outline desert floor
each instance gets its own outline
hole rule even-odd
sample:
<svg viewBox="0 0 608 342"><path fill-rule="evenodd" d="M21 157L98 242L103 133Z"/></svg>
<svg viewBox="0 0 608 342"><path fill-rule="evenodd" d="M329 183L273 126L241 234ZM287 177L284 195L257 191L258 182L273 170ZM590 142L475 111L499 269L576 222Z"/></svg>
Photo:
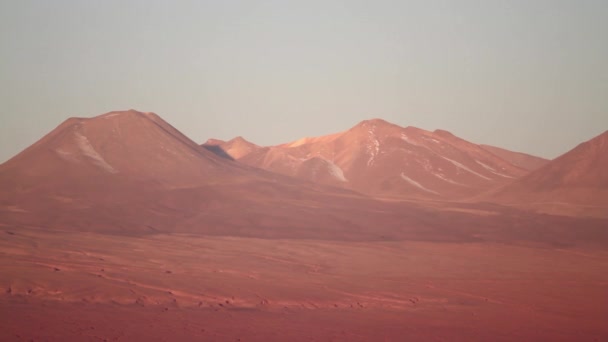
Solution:
<svg viewBox="0 0 608 342"><path fill-rule="evenodd" d="M0 284L3 290L0 296L0 341L175 341L186 340L209 341L412 341L607 341L608 334L608 250L555 247L529 244L461 243L396 241L364 242L208 237L189 235L126 236L67 232L50 232L40 229L4 229L0 233Z"/></svg>

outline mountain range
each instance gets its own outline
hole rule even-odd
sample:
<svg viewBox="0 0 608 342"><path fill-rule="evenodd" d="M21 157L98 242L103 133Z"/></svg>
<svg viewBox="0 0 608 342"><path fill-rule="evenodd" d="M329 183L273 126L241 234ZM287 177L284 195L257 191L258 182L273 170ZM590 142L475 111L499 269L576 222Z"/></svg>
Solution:
<svg viewBox="0 0 608 342"><path fill-rule="evenodd" d="M443 130L428 131L413 127L401 127L380 119L365 120L346 131L325 136L304 138L279 145L262 147L238 137L228 141L211 139L201 146L208 148L213 147L230 158L244 164L301 179L351 190L378 198L461 201L476 202L484 201L555 214L608 217L608 195L606 187L608 149L606 132L582 144L552 161L542 158L493 146L472 143Z"/></svg>
<svg viewBox="0 0 608 342"><path fill-rule="evenodd" d="M606 307L596 303L605 294L608 227L608 131L552 161L504 149L472 143L445 131L402 127L377 119L364 121L345 131L327 136L306 138L274 146L258 146L240 137L227 141L209 139L202 147L155 114L132 110L112 112L90 118L70 118L22 152L0 165L0 281L2 305L10 314L0 321L0 340L98 341L103 340L325 341L426 340L472 341L515 340L606 340Z"/></svg>
<svg viewBox="0 0 608 342"><path fill-rule="evenodd" d="M201 232L207 234L233 234L259 236L293 236L358 238L415 237L441 236L448 221L462 221L461 232L452 232L458 238L471 239L475 230L487 224L484 218L470 216L470 212L506 214L503 223L522 218L522 212L510 213L508 206L529 212L536 210L557 213L538 203L559 201L561 214L606 217L606 133L552 161L466 141L442 130L428 131L412 127L401 127L379 119L364 121L344 132L322 137L306 138L275 146L260 147L240 137L228 141L210 140L201 147L155 114L131 110L104 114L91 118L70 118L31 146L0 166L0 208L5 224L52 227L64 230L99 231L129 234L164 232ZM594 210L562 210L568 206Z"/></svg>
<svg viewBox="0 0 608 342"><path fill-rule="evenodd" d="M244 164L298 178L329 185L346 188L376 197L389 198L411 198L453 200L466 198L506 184L545 164L548 160L524 154L472 143L443 130L428 131L414 127L401 127L379 119L374 119L361 122L347 131L322 137L306 138L275 146L260 147L239 137L226 142L211 140L204 144L218 146L234 159Z"/></svg>
<svg viewBox="0 0 608 342"><path fill-rule="evenodd" d="M270 237L300 237L337 239L377 239L405 237L424 239L429 236L440 237L443 218L428 219L427 208L379 201L355 192L282 175L223 158L193 142L155 114L131 111L112 112L91 118L70 118L37 142L0 166L0 211L4 224L66 231L85 231L121 234L182 233ZM457 234L455 238L470 239L470 234Z"/></svg>
<svg viewBox="0 0 608 342"><path fill-rule="evenodd" d="M4 216L22 224L60 226L64 229L127 232L139 232L235 229L257 219L267 222L267 229L275 221L281 222L289 217L302 217L299 224L306 224L306 205L293 206L279 213L269 214L287 202L312 202L347 196L363 198L343 191L328 190L313 184L302 185L301 181L274 174L221 158L199 146L153 113L132 111L112 112L89 119L73 118L67 120L36 143L0 166L0 203L4 204ZM278 201L277 193L281 193L282 201Z"/></svg>

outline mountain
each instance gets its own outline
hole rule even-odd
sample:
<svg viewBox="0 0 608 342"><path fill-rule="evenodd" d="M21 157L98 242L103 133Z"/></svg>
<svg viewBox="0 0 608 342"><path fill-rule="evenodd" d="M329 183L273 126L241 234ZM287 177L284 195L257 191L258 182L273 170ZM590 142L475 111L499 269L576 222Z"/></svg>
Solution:
<svg viewBox="0 0 608 342"><path fill-rule="evenodd" d="M222 140L216 139L208 139L205 143L201 145L201 147L215 154L220 157L226 159L233 160L235 159L222 148L222 144L225 144L226 142Z"/></svg>
<svg viewBox="0 0 608 342"><path fill-rule="evenodd" d="M226 143L226 141L220 139L216 139L210 138L212 139L208 139L203 145L210 146L218 146L222 144Z"/></svg>
<svg viewBox="0 0 608 342"><path fill-rule="evenodd" d="M455 199L467 197L507 183L527 173L525 168L515 165L483 147L461 139L446 131L438 130L432 132L413 127L401 127L380 119L365 120L345 132L319 137L305 138L289 143L268 147L240 148L237 154L232 154L233 148L227 144L219 145L235 159L245 164L282 174L328 185L346 188L379 197L445 199Z"/></svg>
<svg viewBox="0 0 608 342"><path fill-rule="evenodd" d="M199 146L155 114L131 111L113 112L91 118L70 118L30 147L0 166L0 214L4 224L53 227L54 229L104 231L131 233L162 231L215 231L240 229L256 220L266 220L266 229L281 226L291 217L310 216L310 203L334 202L336 197L358 197L348 192L329 191L323 188L226 160ZM296 204L305 200L309 207L294 205L276 214L277 208L286 206L290 201ZM309 223L310 219L303 217L296 226Z"/></svg>
<svg viewBox="0 0 608 342"><path fill-rule="evenodd" d="M222 149L234 159L238 159L255 151L261 148L259 146L254 144L239 136L228 141L224 142L218 144ZM208 141L205 145L209 145Z"/></svg>
<svg viewBox="0 0 608 342"><path fill-rule="evenodd" d="M171 194L179 191L184 192L210 182L217 182L228 177L243 177L247 172L245 167L230 163L201 148L155 114L132 111L112 112L89 119L83 118L70 118L30 147L0 166L0 186L3 190L0 198L5 216L11 216L16 223L38 225L64 225L63 229L88 230L104 229L134 231L153 230L155 225L169 220L161 216L173 205L167 203L159 204L163 209L154 209L144 205L160 193ZM130 227L108 224L108 220L132 222Z"/></svg>
<svg viewBox="0 0 608 342"><path fill-rule="evenodd" d="M70 118L37 142L0 166L0 226L16 230L20 227L49 230L78 231L131 235L177 233L269 238L295 238L341 240L386 240L403 239L449 241L473 241L482 237L498 241L535 238L529 234L528 225L538 225L538 219L516 210L488 204L417 202L374 199L347 189L320 184L338 182L373 187L386 182L401 191L419 189L412 182L424 187L440 184L427 182L428 178L443 175L447 179L480 187L521 171L484 150L442 131L430 132L412 128L403 128L380 121L367 121L346 132L325 137L311 138L272 148L260 147L240 159L262 156L271 164L282 159L297 161L299 175L290 177L223 158L195 143L155 114L131 110L104 114L91 118ZM570 221L542 219L563 232L555 235L555 241L562 241ZM393 156L413 156L404 162ZM319 182L307 181L313 173ZM428 170L426 177L413 178Z"/></svg>
<svg viewBox="0 0 608 342"><path fill-rule="evenodd" d="M430 210L407 204L377 201L351 191L322 185L266 171L222 158L195 143L155 114L131 110L109 113L91 118L70 118L37 142L0 166L0 226L17 230L21 227L49 230L76 231L133 235L157 233L180 233L272 238L316 238L321 239L372 240L400 238L456 240L471 239L471 233L454 230L448 235L441 233L445 216L427 217ZM451 214L447 220L458 220L459 214ZM472 229L473 225L465 224L462 229ZM235 141L234 146L241 146L242 142Z"/></svg>
<svg viewBox="0 0 608 342"><path fill-rule="evenodd" d="M563 214L588 214L586 215L608 217L608 130L602 134L586 142L580 144L573 149L513 183L486 194L483 199L507 204L533 208L545 212Z"/></svg>
<svg viewBox="0 0 608 342"><path fill-rule="evenodd" d="M243 172L241 168L230 164L210 153L204 153L198 145L161 119L155 113L128 112L112 112L91 119L79 118L70 118L36 143L2 165L0 171L4 178L13 176L12 183L5 185L12 189L22 188L32 192L40 188L56 187L60 193L76 188L87 187L108 186L104 183L135 181L148 184L153 187L172 188L181 188L194 186L206 180L225 176L227 172L233 175Z"/></svg>
<svg viewBox="0 0 608 342"><path fill-rule="evenodd" d="M209 139L203 144L200 146L210 151L223 158L234 160L238 159L251 153L261 148L261 147L248 141L242 137L239 136L228 141L224 141L219 139Z"/></svg>
<svg viewBox="0 0 608 342"><path fill-rule="evenodd" d="M543 166L549 162L549 160L535 156L530 155L525 153L510 151L505 149L493 146L487 145L479 145L483 148L514 165L524 169L528 171L532 171L537 169Z"/></svg>

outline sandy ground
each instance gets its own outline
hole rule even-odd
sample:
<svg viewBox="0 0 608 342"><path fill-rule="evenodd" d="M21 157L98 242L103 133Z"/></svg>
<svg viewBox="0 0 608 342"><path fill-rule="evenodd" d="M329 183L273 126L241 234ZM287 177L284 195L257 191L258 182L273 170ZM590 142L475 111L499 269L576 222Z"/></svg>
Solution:
<svg viewBox="0 0 608 342"><path fill-rule="evenodd" d="M486 243L447 243L402 241L380 242L357 242L219 237L174 234L131 237L90 233L54 232L32 229L4 229L0 233L0 284L4 292L0 296L0 341L168 341L185 340L208 341L376 341L608 341L608 250Z"/></svg>

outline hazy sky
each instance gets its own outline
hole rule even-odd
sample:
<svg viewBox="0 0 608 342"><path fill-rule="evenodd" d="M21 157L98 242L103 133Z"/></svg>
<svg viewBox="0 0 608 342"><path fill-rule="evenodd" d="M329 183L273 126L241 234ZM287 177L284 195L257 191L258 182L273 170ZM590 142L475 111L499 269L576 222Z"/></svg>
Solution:
<svg viewBox="0 0 608 342"><path fill-rule="evenodd" d="M71 116L92 116L113 110L130 109L155 112L198 143L211 137L227 139L239 135L264 146L344 130L365 119L379 117L403 126L411 125L430 130L440 128L477 143L486 143L552 158L608 129L608 0L446 1L167 1L54 1L0 0L0 162L10 158Z"/></svg>

